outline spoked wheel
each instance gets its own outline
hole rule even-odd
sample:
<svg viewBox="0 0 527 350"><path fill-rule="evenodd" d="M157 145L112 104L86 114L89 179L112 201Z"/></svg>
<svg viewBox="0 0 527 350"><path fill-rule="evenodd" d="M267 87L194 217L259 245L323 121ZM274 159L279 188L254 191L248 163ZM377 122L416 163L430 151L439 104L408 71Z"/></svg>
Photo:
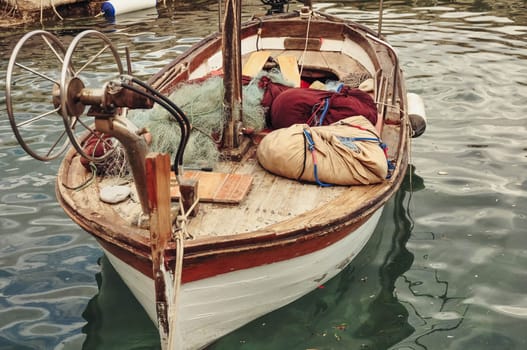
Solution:
<svg viewBox="0 0 527 350"><path fill-rule="evenodd" d="M60 80L60 109L63 119L66 132L73 146L81 156L91 161L98 162L112 154L116 146L116 142L107 136L95 130L91 122L87 122L83 117L85 110L85 104L80 100L84 88L100 87L100 77L104 76L105 80L113 78L123 73L122 63L115 48L106 36L99 32L92 30L87 30L76 36L69 46L64 58ZM83 97L89 99L88 95Z"/></svg>
<svg viewBox="0 0 527 350"><path fill-rule="evenodd" d="M69 142L66 131L62 130L60 113L60 106L50 103L53 95L58 95L60 81L57 67L62 66L66 50L60 41L52 34L42 30L37 30L26 34L16 45L9 60L6 77L6 104L9 121L15 136L22 148L30 155L39 160L46 161L54 159L61 155L67 148ZM51 146L47 140L51 138ZM69 74L67 68L65 75Z"/></svg>

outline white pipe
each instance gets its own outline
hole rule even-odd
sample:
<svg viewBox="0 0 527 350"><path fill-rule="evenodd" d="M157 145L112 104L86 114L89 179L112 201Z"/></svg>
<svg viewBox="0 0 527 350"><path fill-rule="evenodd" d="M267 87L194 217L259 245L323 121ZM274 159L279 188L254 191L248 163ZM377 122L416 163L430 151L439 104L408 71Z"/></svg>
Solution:
<svg viewBox="0 0 527 350"><path fill-rule="evenodd" d="M158 1L154 0L113 0L109 1L105 1L101 6L101 12L107 17L114 17L120 14L132 12L149 8L156 7Z"/></svg>

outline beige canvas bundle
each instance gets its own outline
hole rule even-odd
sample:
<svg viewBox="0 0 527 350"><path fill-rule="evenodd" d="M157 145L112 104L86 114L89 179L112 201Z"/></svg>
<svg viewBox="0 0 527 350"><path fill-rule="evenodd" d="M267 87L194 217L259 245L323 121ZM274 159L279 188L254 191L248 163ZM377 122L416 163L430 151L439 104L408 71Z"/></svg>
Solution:
<svg viewBox="0 0 527 350"><path fill-rule="evenodd" d="M316 182L314 165L316 162L318 182L341 185L372 184L381 182L386 178L388 170L386 157L378 141L367 141L353 140L358 138L379 139L378 134L371 122L361 116L354 116L342 120L336 123L326 126L310 127L306 124L295 124L288 128L274 130L264 138L258 147L257 156L260 163L267 170L275 174L289 178L312 182ZM306 134L310 136L314 144L314 152L310 151Z"/></svg>

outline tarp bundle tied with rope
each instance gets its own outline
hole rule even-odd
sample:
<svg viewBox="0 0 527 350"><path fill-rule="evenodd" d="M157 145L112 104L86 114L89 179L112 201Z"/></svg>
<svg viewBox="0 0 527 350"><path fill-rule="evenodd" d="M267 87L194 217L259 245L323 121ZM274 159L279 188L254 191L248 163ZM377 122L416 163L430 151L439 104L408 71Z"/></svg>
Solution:
<svg viewBox="0 0 527 350"><path fill-rule="evenodd" d="M369 120L362 116L353 116L341 120L330 125L310 127L306 124L295 124L289 127L272 131L260 143L257 150L258 161L267 170L278 175L293 179L317 183L322 186L330 184L341 185L372 184L382 182L388 176L388 165L384 145L381 141L375 128Z"/></svg>

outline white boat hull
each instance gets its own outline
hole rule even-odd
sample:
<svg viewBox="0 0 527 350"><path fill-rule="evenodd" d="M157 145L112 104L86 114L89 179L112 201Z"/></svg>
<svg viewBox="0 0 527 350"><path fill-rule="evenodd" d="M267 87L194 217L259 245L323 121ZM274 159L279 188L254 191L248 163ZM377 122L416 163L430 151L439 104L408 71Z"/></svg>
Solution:
<svg viewBox="0 0 527 350"><path fill-rule="evenodd" d="M363 248L373 233L382 212L382 206L360 227L335 243L312 253L287 260L219 275L183 284L181 287L178 318L178 333L182 335L183 349L187 350L200 349L249 322L298 299L327 281L344 269ZM153 321L157 324L156 306L153 280L133 268L105 250L108 259Z"/></svg>

